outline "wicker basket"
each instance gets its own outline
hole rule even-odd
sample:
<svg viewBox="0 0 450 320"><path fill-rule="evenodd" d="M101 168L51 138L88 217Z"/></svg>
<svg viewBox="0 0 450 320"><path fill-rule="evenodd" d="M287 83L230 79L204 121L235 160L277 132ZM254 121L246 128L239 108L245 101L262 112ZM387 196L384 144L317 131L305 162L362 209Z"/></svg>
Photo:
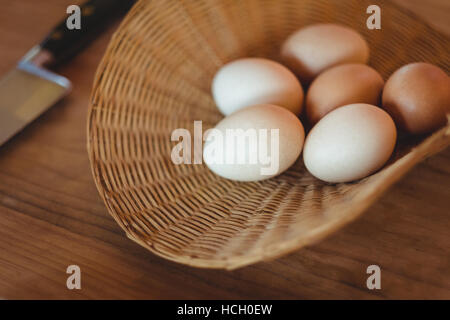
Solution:
<svg viewBox="0 0 450 320"><path fill-rule="evenodd" d="M398 143L393 159L383 170L361 181L348 184L327 184L312 177L305 169L301 158L283 175L261 182L241 183L223 179L209 171L205 165L174 165L169 156L175 143L170 140L172 130L179 128L193 129L193 120L203 120L203 129L214 126L221 118L210 94L211 78L221 65L238 57L261 56L278 60L279 45L293 31L305 25L318 22L339 22L359 30L369 42L371 50L370 64L386 78L397 68L409 62L424 61L434 63L449 73L449 39L431 28L412 14L386 1L377 1L382 10L382 30L366 29L366 9L373 1L279 0L161 0L141 0L132 9L114 36L98 69L93 90L88 125L88 149L94 177L99 191L110 213L130 238L160 256L181 263L197 267L233 269L267 259L271 259L310 244L325 237L356 218L419 161L443 149L450 144L450 125L428 137Z"/></svg>

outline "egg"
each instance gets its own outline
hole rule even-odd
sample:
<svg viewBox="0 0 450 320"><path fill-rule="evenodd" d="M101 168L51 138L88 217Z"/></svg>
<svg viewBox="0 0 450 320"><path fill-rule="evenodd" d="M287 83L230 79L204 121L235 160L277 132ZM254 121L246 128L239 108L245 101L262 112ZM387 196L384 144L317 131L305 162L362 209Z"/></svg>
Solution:
<svg viewBox="0 0 450 320"><path fill-rule="evenodd" d="M397 124L398 128L410 134L421 134L428 133L446 124L446 113L450 113L450 81L448 75L438 67L427 63L419 62L403 66L392 74L387 81L383 92L382 101L383 108L389 113Z"/></svg>
<svg viewBox="0 0 450 320"><path fill-rule="evenodd" d="M293 113L279 106L268 104L261 104L247 107L239 110L224 118L212 129L205 133L205 140L203 151L203 159L207 166L216 174L228 179L240 181L255 181L267 179L277 175L289 168L300 155L304 140L304 130L301 122Z"/></svg>
<svg viewBox="0 0 450 320"><path fill-rule="evenodd" d="M214 100L218 108L224 115L228 115L240 109L250 105L261 104L274 104L285 108L298 115L302 109L304 95L302 87L295 75L285 67L277 62L261 58L245 58L230 62L219 69L214 78L212 84L212 92Z"/></svg>
<svg viewBox="0 0 450 320"><path fill-rule="evenodd" d="M330 67L345 63L367 63L369 56L369 46L363 37L356 31L348 27L336 24L314 24L305 27L292 34L283 44L281 50L281 55L286 65L298 75L303 84L309 83L319 74Z"/></svg>
<svg viewBox="0 0 450 320"><path fill-rule="evenodd" d="M303 153L303 160L308 171L317 178L326 182L337 183L354 181L368 176L382 167L390 157L395 147L397 134L395 125L392 119L383 109L367 104L351 104L335 109L326 115L312 128L305 141Z"/></svg>
<svg viewBox="0 0 450 320"><path fill-rule="evenodd" d="M311 124L317 123L321 118L334 109L340 106L356 103L363 103L375 105L379 105L384 82L383 78L377 71L366 65L360 64L343 64L329 69L320 74L311 84L306 96L306 112L308 119Z"/></svg>

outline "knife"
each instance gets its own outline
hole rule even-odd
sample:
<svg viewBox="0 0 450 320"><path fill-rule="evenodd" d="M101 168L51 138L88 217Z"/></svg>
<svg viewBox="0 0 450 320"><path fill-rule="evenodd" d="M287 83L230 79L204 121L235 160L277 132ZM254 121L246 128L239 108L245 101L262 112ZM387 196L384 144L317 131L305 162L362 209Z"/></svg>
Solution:
<svg viewBox="0 0 450 320"><path fill-rule="evenodd" d="M50 71L69 60L85 47L111 22L128 11L136 0L90 0L80 6L80 29L69 29L65 19L53 29L41 43L30 50L18 63L15 68L0 80L0 146L3 144L50 107L69 93L72 86L69 79Z"/></svg>

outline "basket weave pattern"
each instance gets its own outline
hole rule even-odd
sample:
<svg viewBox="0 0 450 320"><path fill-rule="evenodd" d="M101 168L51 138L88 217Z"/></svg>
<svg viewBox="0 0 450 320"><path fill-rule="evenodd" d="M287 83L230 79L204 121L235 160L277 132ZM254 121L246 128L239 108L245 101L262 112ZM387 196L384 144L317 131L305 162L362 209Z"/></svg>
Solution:
<svg viewBox="0 0 450 320"><path fill-rule="evenodd" d="M386 78L400 66L412 61L426 61L437 65L449 73L449 39L418 20L415 16L385 1L377 1L382 10L382 30L367 30L366 25L368 1L281 0L171 0L141 0L132 9L114 36L98 69L92 94L88 126L88 149L94 177L100 193L110 213L130 238L158 255L177 262L199 267L232 269L281 255L319 240L353 220L375 201L383 192L422 159L445 148L450 142L450 125L426 139L399 142L390 164L371 177L349 184L327 184L312 177L304 168L302 157L284 174L266 181L246 183L230 181L216 176L203 165L173 164L170 155L175 142L170 139L172 131L177 128L193 129L194 120L203 120L203 130L214 126L222 117L215 106L210 93L210 81L220 66L236 58L258 56L277 60L281 43L291 33L302 26L318 22L337 22L355 28L368 40L371 50L370 64Z"/></svg>

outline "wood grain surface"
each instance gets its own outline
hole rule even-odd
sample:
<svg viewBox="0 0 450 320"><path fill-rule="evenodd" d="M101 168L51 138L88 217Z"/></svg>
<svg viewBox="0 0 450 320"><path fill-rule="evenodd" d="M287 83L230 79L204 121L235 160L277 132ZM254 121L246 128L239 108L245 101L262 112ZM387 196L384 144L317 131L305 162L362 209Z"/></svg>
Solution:
<svg viewBox="0 0 450 320"><path fill-rule="evenodd" d="M112 28L59 72L73 81L74 89L69 97L51 109L0 149L0 298L7 299L205 299L314 299L318 298L361 299L450 299L450 149L425 161L414 169L356 222L318 244L273 261L258 264L231 272L190 268L158 258L128 239L109 215L97 192L91 175L86 148L86 120L89 95L95 71L114 29ZM14 1L0 0L0 75L8 71L25 52L44 36L49 29L63 17L67 6L81 1L51 0L20 0ZM397 0L400 4L417 13L435 27L449 34L450 2L445 0L422 1L416 0ZM374 263L381 267L382 290L368 290L366 286L366 267ZM66 286L66 267L73 264L80 265L82 290L68 290Z"/></svg>

